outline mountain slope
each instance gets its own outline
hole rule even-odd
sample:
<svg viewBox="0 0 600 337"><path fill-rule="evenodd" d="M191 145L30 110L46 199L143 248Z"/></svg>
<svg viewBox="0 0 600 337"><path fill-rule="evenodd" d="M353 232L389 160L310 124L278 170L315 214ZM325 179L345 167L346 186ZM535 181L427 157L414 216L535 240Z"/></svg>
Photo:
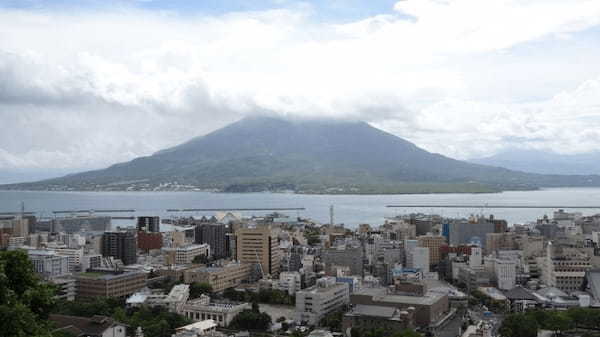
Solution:
<svg viewBox="0 0 600 337"><path fill-rule="evenodd" d="M600 174L600 152L596 152L583 154L567 155L544 151L534 150L511 149L488 157L472 159L468 161L478 164L502 166L509 169L544 174Z"/></svg>
<svg viewBox="0 0 600 337"><path fill-rule="evenodd" d="M529 189L548 186L579 186L600 185L600 176L564 176L531 174L456 160L428 152L405 140L360 122L312 121L292 121L266 117L244 119L204 136L195 138L183 144L101 170L80 173L34 183L4 186L4 188L35 189L119 190L124 189L165 189L165 184L228 191L291 190L298 192L323 193L373 193L489 191L511 189Z"/></svg>

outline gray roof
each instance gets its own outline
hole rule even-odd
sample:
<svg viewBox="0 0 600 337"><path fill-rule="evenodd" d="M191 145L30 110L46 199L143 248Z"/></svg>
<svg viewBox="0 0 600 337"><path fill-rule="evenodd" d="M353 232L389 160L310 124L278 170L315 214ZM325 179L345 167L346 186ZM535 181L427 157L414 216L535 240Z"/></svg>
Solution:
<svg viewBox="0 0 600 337"><path fill-rule="evenodd" d="M372 296L372 300L376 302L395 303L399 304L412 305L432 305L438 302L442 297L447 295L433 292L428 292L423 296L419 296L397 295L392 293L388 293L388 288L378 287L380 288L363 288L351 295L351 297L361 295Z"/></svg>
<svg viewBox="0 0 600 337"><path fill-rule="evenodd" d="M389 318L393 318L396 308L383 306L367 305L357 304L359 305L354 306L351 314L375 317Z"/></svg>
<svg viewBox="0 0 600 337"><path fill-rule="evenodd" d="M524 288L520 286L519 286L507 291L504 293L506 297L510 300L526 300L537 301L537 298L530 293L529 291Z"/></svg>

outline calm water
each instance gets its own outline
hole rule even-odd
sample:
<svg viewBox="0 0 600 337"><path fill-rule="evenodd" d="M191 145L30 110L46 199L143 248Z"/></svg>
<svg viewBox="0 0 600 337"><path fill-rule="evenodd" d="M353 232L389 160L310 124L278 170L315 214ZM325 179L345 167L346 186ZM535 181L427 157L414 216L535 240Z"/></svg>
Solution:
<svg viewBox="0 0 600 337"><path fill-rule="evenodd" d="M167 213L166 209L197 208L232 208L305 207L304 211L283 212L289 215L308 217L321 222L329 222L329 205L335 205L335 221L353 227L360 223L381 224L385 217L414 212L435 213L447 216L466 216L477 213L493 214L498 218L505 218L511 223L521 223L531 221L545 214L550 215L554 209L463 209L423 208L391 209L384 206L391 204L438 204L481 205L485 204L506 205L554 205L577 206L600 206L600 188L563 188L532 191L507 192L491 194L431 194L409 195L305 195L270 193L232 194L193 192L36 192L0 191L0 212L18 211L22 200L27 211L36 211L42 216L51 217L54 210L89 209L135 209L136 213L120 215L158 215L162 217L172 217L176 215L202 215L202 213ZM600 213L600 209L583 209L578 211L588 214ZM267 212L244 212L245 215L261 215ZM123 225L133 221L118 221Z"/></svg>

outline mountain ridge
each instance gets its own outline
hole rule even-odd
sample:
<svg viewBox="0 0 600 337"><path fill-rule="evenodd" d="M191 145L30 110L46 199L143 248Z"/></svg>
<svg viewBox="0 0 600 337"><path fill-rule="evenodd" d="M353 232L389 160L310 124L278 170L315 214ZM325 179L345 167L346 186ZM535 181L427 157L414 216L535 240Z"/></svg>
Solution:
<svg viewBox="0 0 600 337"><path fill-rule="evenodd" d="M490 192L514 189L535 189L541 187L580 186L600 186L600 176L566 176L533 174L461 161L426 151L408 141L362 122L349 122L329 120L288 120L272 117L252 117L241 120L173 147L158 151L151 155L112 165L104 169L84 172L38 182L0 186L6 189L83 190L205 190L232 192L278 191L289 190L299 193L425 193L448 192Z"/></svg>

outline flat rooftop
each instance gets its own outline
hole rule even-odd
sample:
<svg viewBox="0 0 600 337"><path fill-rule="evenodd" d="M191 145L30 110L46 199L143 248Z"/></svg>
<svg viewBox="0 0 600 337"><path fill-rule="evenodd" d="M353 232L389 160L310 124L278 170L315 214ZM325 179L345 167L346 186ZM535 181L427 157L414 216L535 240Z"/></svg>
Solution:
<svg viewBox="0 0 600 337"><path fill-rule="evenodd" d="M429 292L424 295L426 296L417 296L397 295L392 293L388 293L388 289L383 287L379 288L364 288L357 291L351 294L351 298L354 296L373 296L373 301L378 302L393 303L413 305L432 305L438 302L444 296L444 294Z"/></svg>
<svg viewBox="0 0 600 337"><path fill-rule="evenodd" d="M87 278L101 280L109 280L129 277L145 273L138 271L127 271L122 273L118 273L100 272L90 271L92 272L85 272L76 274L75 277Z"/></svg>

